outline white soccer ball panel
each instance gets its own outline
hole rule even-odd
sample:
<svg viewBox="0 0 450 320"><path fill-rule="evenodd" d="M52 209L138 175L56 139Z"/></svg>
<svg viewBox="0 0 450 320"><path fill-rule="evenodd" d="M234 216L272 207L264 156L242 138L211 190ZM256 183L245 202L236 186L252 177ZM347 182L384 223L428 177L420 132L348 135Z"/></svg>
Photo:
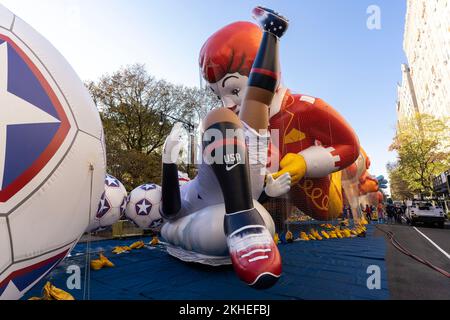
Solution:
<svg viewBox="0 0 450 320"><path fill-rule="evenodd" d="M14 250L14 259L19 260L41 254L68 244L78 239L87 227L89 223L90 209L92 215L96 214L99 200L104 188L105 165L101 149L101 142L91 136L80 132L73 146L61 164L56 170L50 180L25 203L9 216ZM91 200L91 180L93 188ZM92 163L94 171L89 168Z"/></svg>
<svg viewBox="0 0 450 320"><path fill-rule="evenodd" d="M0 300L15 300L19 299L30 289L44 277L57 265L62 261L67 254L73 247L74 244L62 248L53 252L50 252L36 258L32 258L17 262L17 261L7 269L0 276ZM25 268L35 271L37 269L41 271L38 274L32 277L28 277L27 273L22 273Z"/></svg>
<svg viewBox="0 0 450 320"><path fill-rule="evenodd" d="M99 219L98 219L94 216L95 217L91 218L91 221L87 228L86 228L85 232L90 233L98 230L102 227L100 227L100 223Z"/></svg>
<svg viewBox="0 0 450 320"><path fill-rule="evenodd" d="M0 273L2 272L11 264L12 260L10 243L9 232L8 230L6 218L0 217L0 269Z"/></svg>
<svg viewBox="0 0 450 320"><path fill-rule="evenodd" d="M2 5L0 3L0 27L2 27L8 29L11 27L14 17L13 13L11 12Z"/></svg>
<svg viewBox="0 0 450 320"><path fill-rule="evenodd" d="M146 184L135 189L130 193L126 211L126 216L141 228L146 229L156 227L161 220L161 216L159 212L159 208L161 203L162 194L161 191L161 187L153 184Z"/></svg>
<svg viewBox="0 0 450 320"><path fill-rule="evenodd" d="M105 176L105 188L98 205L98 209L95 215L91 216L91 222L85 232L93 232L101 228L104 228L112 225L118 221L124 213L126 207L127 195L126 189L118 179L108 174Z"/></svg>
<svg viewBox="0 0 450 320"><path fill-rule="evenodd" d="M104 145L102 141L102 126L98 112L84 85L67 62L50 43L24 22L16 17L12 32L8 30L11 26L13 16L0 4L0 26L7 26L0 29L0 75L1 105L14 110L0 113L0 120L7 120L7 135L3 134L2 146L3 183L0 187L0 212L8 217L14 257L4 258L11 255L10 241L5 241L5 217L0 218L0 298L15 299L21 296L64 258L67 253L77 241L89 223L90 217L96 214L100 197L104 190L105 160ZM5 259L10 259L14 262L5 270L1 269ZM50 114L52 121L46 121ZM8 73L5 79L5 69Z"/></svg>
<svg viewBox="0 0 450 320"><path fill-rule="evenodd" d="M107 174L106 176L105 183L105 193L112 207L120 207L123 201L124 197L127 197L127 193L126 189L122 183L116 178L112 176Z"/></svg>
<svg viewBox="0 0 450 320"><path fill-rule="evenodd" d="M21 19L16 17L13 29L14 33L33 50L34 53L46 67L48 71L56 80L60 89L69 103L74 116L77 120L78 129L79 129L99 139L102 137L102 127L98 125L101 122L99 113L87 89L79 77L67 61L52 44Z"/></svg>
<svg viewBox="0 0 450 320"><path fill-rule="evenodd" d="M6 214L18 206L32 193L49 178L54 170L71 146L77 132L75 120L65 98L60 91L57 84L48 72L46 68L25 43L9 31L0 28L0 42L4 42L0 46L0 77L4 77L4 70L8 71L8 92L12 90L14 99L6 98L9 102L3 106L9 107L4 111L18 123L31 124L31 120L40 112L39 119L33 120L42 125L42 116L49 117L54 125L59 124L59 128L54 136L54 144L51 150L46 150L49 154L44 161L38 161L43 164L35 172L32 179L13 192L11 197L0 202L0 213ZM39 97L35 92L26 92L31 102L25 107L23 95L25 90L35 91L37 87L50 97L54 97L51 108L58 113L59 119L47 111L39 110L38 105L42 107L43 101L35 102L33 97ZM18 139L17 132L11 135L7 134L2 142L3 149L14 145L24 145L24 143L8 143L8 138ZM45 129L28 137L29 148L34 146L32 140L49 133ZM40 81L38 85L29 82L25 86L24 76L29 81L30 74L34 81ZM14 159L19 162L30 157ZM7 125L7 132L15 127ZM1 104L5 102L4 92ZM5 162L8 155L5 153ZM14 108L14 113L9 109ZM0 90L4 90L3 85ZM23 130L23 125L19 130ZM19 86L19 92L16 91Z"/></svg>

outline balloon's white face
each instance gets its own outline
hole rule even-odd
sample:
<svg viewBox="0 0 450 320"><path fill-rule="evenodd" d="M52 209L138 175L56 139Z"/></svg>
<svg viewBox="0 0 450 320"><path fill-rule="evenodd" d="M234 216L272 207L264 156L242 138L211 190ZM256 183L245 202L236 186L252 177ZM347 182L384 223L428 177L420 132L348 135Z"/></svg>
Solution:
<svg viewBox="0 0 450 320"><path fill-rule="evenodd" d="M222 102L223 106L229 109L238 115L241 110L241 107L245 92L248 86L248 81L249 77L236 73L224 75L224 77L215 83L208 83L210 88ZM281 86L277 90L269 110L271 118L279 112L283 98L287 90Z"/></svg>
<svg viewBox="0 0 450 320"><path fill-rule="evenodd" d="M229 109L237 114L239 114L242 101L248 82L248 77L237 73L232 74L227 74L221 79L215 83L210 83L209 86L213 92L222 102L223 106Z"/></svg>

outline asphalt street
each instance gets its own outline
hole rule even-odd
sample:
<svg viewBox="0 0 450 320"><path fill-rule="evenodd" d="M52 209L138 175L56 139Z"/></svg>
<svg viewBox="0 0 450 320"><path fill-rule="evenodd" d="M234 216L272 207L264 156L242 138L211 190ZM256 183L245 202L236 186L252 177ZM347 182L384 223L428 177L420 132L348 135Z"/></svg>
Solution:
<svg viewBox="0 0 450 320"><path fill-rule="evenodd" d="M388 281L391 299L396 300L418 299L423 300L450 300L450 279L427 266L402 253L393 246L385 234L381 230L376 230L375 236L385 237L387 241L387 254L386 259L387 265ZM422 226L416 228L406 225L380 225L378 227L386 232L389 231L393 232L397 241L412 253L417 256L430 262L436 266L450 273L450 231L448 224L446 229L442 229ZM418 231L424 234L429 240L419 233ZM435 244L433 245L430 240Z"/></svg>

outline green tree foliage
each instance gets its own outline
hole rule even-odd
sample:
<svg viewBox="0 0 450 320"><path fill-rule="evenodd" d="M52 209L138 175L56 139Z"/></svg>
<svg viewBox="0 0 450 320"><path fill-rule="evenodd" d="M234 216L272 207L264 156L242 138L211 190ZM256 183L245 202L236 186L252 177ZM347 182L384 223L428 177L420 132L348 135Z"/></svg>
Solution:
<svg viewBox="0 0 450 320"><path fill-rule="evenodd" d="M184 122L187 127L196 127L209 110L219 105L217 99L205 90L174 85L162 80L157 80L148 73L143 65L136 64L122 69L110 75L104 75L96 82L90 82L86 84L100 112L104 128L107 159L107 171L122 181L128 190L132 189L144 183L161 183L161 154L164 141L175 122Z"/></svg>
<svg viewBox="0 0 450 320"><path fill-rule="evenodd" d="M392 169L390 179L392 184L393 177L397 178L398 186L402 194L419 194L423 196L428 196L432 194L433 187L432 178L444 171L450 166L450 132L447 119L438 119L430 115L424 114L417 114L410 119L404 121L399 125L396 137L390 149L397 151L398 155L397 165Z"/></svg>
<svg viewBox="0 0 450 320"><path fill-rule="evenodd" d="M395 200L399 200L403 201L408 199L412 199L414 197L414 193L410 189L407 182L403 178L402 174L399 168L398 163L389 163L387 166L389 176L389 180L391 193L391 197Z"/></svg>

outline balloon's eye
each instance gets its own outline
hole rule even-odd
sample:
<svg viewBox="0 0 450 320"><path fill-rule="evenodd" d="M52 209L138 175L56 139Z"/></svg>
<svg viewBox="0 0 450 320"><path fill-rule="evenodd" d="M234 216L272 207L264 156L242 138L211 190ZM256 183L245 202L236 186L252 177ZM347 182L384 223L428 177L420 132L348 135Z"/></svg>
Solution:
<svg viewBox="0 0 450 320"><path fill-rule="evenodd" d="M233 95L238 96L239 96L240 90L241 89L237 89L237 88L233 90L232 93Z"/></svg>

